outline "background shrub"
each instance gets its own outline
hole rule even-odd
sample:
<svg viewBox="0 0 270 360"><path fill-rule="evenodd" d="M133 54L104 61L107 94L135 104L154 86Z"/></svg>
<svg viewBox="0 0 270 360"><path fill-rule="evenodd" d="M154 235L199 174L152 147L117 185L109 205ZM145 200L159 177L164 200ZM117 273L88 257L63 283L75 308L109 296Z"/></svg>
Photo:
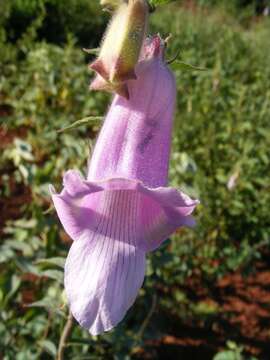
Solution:
<svg viewBox="0 0 270 360"><path fill-rule="evenodd" d="M176 63L172 65L176 74L178 93L170 176L171 184L184 189L191 195L200 198L201 204L196 214L198 225L194 230L183 229L148 258L147 276L138 300L124 321L112 332L96 338L76 326L72 333L67 354L70 359L88 358L125 359L140 357L143 351L147 351L147 341L161 338L164 334L173 333L172 321L180 325L189 319L199 321L209 328L221 315L215 305L203 304L190 298L185 286L187 279L198 276L202 286L211 292L214 281L229 272L239 269L246 273L253 271L256 260L264 255L270 241L269 194L269 135L270 99L269 82L270 74L269 21L265 19L247 27L243 25L241 17L231 17L224 8L210 9L214 1L200 1L202 8L195 6L191 9L179 1L159 9L151 18L151 32L159 32L164 35L173 34L166 57L170 60L180 49L180 57L184 62L208 68L205 72L186 71ZM81 47L95 46L99 43L106 19L102 16L97 1L15 0L11 2L1 2L2 12L0 35L0 98L1 142L0 181L2 216L1 220L0 277L0 355L6 360L50 359L55 355L59 337L66 319L62 279L62 266L69 247L69 240L62 230L51 205L48 187L51 182L60 190L63 172L71 167L85 170L91 146L100 127L100 122L63 132L57 131L81 118L105 114L110 97L101 93L88 93L90 77L86 64L91 58L82 52ZM242 349L236 347L226 352L242 354ZM249 4L237 1L234 10Z"/></svg>

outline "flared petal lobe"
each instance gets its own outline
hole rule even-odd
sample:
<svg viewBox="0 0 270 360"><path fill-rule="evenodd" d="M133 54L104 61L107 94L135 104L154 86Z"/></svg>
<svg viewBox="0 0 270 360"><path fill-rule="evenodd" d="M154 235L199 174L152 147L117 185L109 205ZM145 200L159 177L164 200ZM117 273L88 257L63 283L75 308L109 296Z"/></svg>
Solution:
<svg viewBox="0 0 270 360"><path fill-rule="evenodd" d="M119 202L126 202L126 208L129 203L133 210L130 214L126 209L125 223L118 225L121 227L125 226L132 227L134 231L132 235L134 245L144 252L151 251L158 247L163 240L164 240L179 227L186 225L188 226L193 224L191 214L198 203L198 200L193 200L183 193L172 188L166 187L152 188L148 188L141 182L134 180L115 178L104 181L91 182L83 179L81 175L76 171L70 170L65 174L64 181L64 188L60 194L53 192L52 196L55 207L61 222L67 232L73 240L78 241L87 233L92 232L101 232L98 224L105 221L110 222L112 216L120 216ZM113 202L115 196L119 197L119 192L122 192L118 203ZM76 183L76 192L73 187Z"/></svg>
<svg viewBox="0 0 270 360"><path fill-rule="evenodd" d="M176 89L174 76L163 61L163 45L160 37L154 37L145 45L143 57L136 69L138 79L128 81L128 88L131 98L127 100L120 96L115 96L96 144L89 168L88 180L100 180L115 177L121 177L140 180L147 186L152 187L165 186L167 182L174 109L175 105Z"/></svg>
<svg viewBox="0 0 270 360"><path fill-rule="evenodd" d="M171 188L148 189L141 182L125 179L111 179L107 181L91 182L83 179L77 171L70 171L65 174L63 191L59 194L53 193L52 197L59 217L67 233L75 240L69 252L65 267L65 287L71 310L77 321L94 335L104 332L109 330L122 320L127 311L134 302L144 278L145 268L145 253L156 248L173 232L180 226L191 224L192 220L191 213L198 202Z"/></svg>
<svg viewBox="0 0 270 360"><path fill-rule="evenodd" d="M133 202L127 202L128 193L108 191L101 195L99 208L100 216L96 219L95 228L84 230L79 240L74 242L69 252L65 267L65 287L72 313L79 323L94 335L109 330L120 322L129 308L133 304L144 279L145 267L145 253L136 246L135 224L130 221L136 210Z"/></svg>

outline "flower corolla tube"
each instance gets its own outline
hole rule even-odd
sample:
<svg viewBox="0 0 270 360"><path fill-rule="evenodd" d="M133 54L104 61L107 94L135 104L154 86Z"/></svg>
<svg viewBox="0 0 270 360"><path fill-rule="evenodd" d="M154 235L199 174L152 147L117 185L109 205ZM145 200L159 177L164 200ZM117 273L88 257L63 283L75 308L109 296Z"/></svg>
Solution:
<svg viewBox="0 0 270 360"><path fill-rule="evenodd" d="M52 197L58 215L65 230L73 240L66 262L64 282L68 301L73 315L82 327L86 328L91 334L96 335L111 329L119 323L134 302L145 277L145 260L147 252L154 250L180 226L193 226L194 221L191 215L198 202L182 192L167 186L172 127L176 93L175 79L163 60L164 44L158 35L146 40L141 58L136 68L137 79L127 81L130 99L115 95L96 143L90 163L86 180L82 177L78 171L70 170L64 175L63 190L58 194L52 188Z"/></svg>

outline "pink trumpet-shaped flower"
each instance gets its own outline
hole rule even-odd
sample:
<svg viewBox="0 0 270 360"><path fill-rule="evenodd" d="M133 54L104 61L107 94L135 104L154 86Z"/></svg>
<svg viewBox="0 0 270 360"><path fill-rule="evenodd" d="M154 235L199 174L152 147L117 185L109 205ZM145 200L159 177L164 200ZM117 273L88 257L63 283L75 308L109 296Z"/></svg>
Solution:
<svg viewBox="0 0 270 360"><path fill-rule="evenodd" d="M130 101L116 95L109 110L94 150L86 180L76 171L68 171L64 177L64 188L60 194L53 192L52 197L59 217L66 231L74 241L69 252L65 267L65 288L72 313L79 323L95 335L111 329L122 320L126 312L134 302L145 275L145 254L155 249L172 233L182 225L192 226L194 221L191 215L198 201L193 200L183 193L172 188L166 187L170 152L171 136L176 90L174 77L163 61L163 43L157 35L146 43L144 50L144 55L137 67L138 80L129 80Z"/></svg>

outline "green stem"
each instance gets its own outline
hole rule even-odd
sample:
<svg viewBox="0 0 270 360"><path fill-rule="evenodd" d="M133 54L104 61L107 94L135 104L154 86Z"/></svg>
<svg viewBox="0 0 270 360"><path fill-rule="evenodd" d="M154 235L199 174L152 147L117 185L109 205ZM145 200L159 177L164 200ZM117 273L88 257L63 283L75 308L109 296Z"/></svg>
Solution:
<svg viewBox="0 0 270 360"><path fill-rule="evenodd" d="M56 360L64 360L64 354L67 342L68 339L71 333L73 325L73 317L71 311L69 311L68 317L62 333L60 338L57 355Z"/></svg>

